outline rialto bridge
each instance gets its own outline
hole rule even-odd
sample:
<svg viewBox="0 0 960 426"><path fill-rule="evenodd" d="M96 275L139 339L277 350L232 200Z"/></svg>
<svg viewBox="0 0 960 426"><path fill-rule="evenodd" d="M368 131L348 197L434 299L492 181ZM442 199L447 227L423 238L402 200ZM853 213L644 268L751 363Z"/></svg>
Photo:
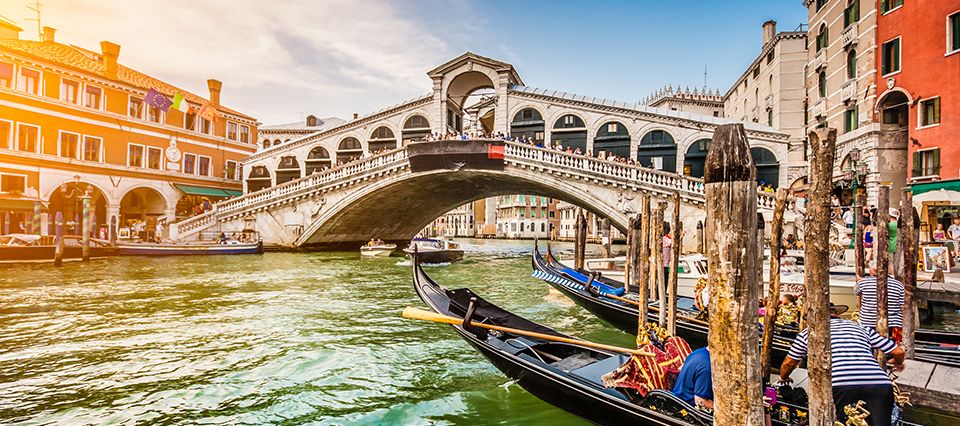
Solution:
<svg viewBox="0 0 960 426"><path fill-rule="evenodd" d="M641 192L663 197L679 191L686 205L681 215L687 229L695 229L703 219L701 179L707 150L714 128L730 120L527 87L512 65L467 53L426 73L433 80L433 93L262 150L243 161L245 195L217 204L212 212L172 225L171 238L193 239L205 231L231 232L249 228L260 232L266 243L295 246L366 241L371 238L401 240L410 238L432 220L458 205L485 197L521 193L556 198L588 208L624 230L630 213L636 211ZM474 117L483 131L523 137L535 144L550 143L578 149L588 155L568 154L527 144L505 143L503 170L451 170L411 171L405 146L430 134L464 131L464 116ZM758 169L758 180L783 186L786 174L779 171L787 156L787 135L755 123L744 123ZM595 158L601 152L638 160L638 167ZM465 105L470 94L486 88L489 94L473 105ZM768 207L773 200L761 193L760 207Z"/></svg>

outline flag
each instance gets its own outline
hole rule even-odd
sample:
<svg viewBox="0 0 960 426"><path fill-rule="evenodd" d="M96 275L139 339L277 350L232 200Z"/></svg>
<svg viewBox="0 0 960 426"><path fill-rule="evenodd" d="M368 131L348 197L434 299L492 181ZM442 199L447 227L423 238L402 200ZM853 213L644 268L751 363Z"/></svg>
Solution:
<svg viewBox="0 0 960 426"><path fill-rule="evenodd" d="M204 103L200 109L198 115L202 118L208 120L212 122L217 122L218 116L216 109L212 108L208 103Z"/></svg>
<svg viewBox="0 0 960 426"><path fill-rule="evenodd" d="M144 99L145 103L159 109L164 112L168 110L172 103L170 99L158 92L151 88L148 91Z"/></svg>
<svg viewBox="0 0 960 426"><path fill-rule="evenodd" d="M181 112L186 113L189 111L190 107L188 103L184 97L182 93L177 93L174 98L172 102L171 107Z"/></svg>

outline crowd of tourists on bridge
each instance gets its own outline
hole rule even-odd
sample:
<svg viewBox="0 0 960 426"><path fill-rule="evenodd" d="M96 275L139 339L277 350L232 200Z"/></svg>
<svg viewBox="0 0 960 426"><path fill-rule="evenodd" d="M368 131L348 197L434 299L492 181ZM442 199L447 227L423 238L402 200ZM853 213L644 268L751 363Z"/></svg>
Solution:
<svg viewBox="0 0 960 426"><path fill-rule="evenodd" d="M460 140L464 141L477 140L501 140L519 143L573 155L585 155L590 157L594 157L589 151L585 151L578 147L565 147L560 143L555 144L541 140L535 139L526 135L514 136L508 133L496 132L497 133L481 132L451 132L443 133L435 132L425 137L423 141L428 142L432 141L453 140ZM622 164L635 165L639 164L635 159L619 156L607 151L599 151L595 157L602 160L614 162Z"/></svg>

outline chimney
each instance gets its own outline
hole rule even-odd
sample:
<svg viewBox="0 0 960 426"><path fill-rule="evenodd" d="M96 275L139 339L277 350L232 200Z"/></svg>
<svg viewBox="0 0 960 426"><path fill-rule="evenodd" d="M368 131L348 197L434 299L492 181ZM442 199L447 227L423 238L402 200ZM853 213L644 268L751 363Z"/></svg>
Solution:
<svg viewBox="0 0 960 426"><path fill-rule="evenodd" d="M109 78L116 78L118 67L118 58L120 50L120 45L107 41L101 41L101 52L105 75Z"/></svg>
<svg viewBox="0 0 960 426"><path fill-rule="evenodd" d="M313 115L310 115L306 117L306 125L309 127L314 127L318 125L318 121L317 117Z"/></svg>
<svg viewBox="0 0 960 426"><path fill-rule="evenodd" d="M772 20L768 20L762 24L763 40L763 45L765 46L769 43L775 38L776 34L776 21Z"/></svg>
<svg viewBox="0 0 960 426"><path fill-rule="evenodd" d="M215 108L220 108L220 98L222 86L222 82L218 80L214 79L208 79L209 99L211 105Z"/></svg>
<svg viewBox="0 0 960 426"><path fill-rule="evenodd" d="M357 113L353 113L353 119L355 120L359 118L359 114Z"/></svg>
<svg viewBox="0 0 960 426"><path fill-rule="evenodd" d="M56 29L45 25L42 29L42 42L55 42L55 35Z"/></svg>

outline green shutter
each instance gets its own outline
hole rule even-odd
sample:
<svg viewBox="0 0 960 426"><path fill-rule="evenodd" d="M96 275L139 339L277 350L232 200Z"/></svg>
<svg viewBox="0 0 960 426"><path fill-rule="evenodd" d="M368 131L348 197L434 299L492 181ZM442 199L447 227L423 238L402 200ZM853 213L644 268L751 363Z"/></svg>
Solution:
<svg viewBox="0 0 960 426"><path fill-rule="evenodd" d="M898 40L894 40L893 49L893 67L892 71L900 71L900 39L896 39Z"/></svg>
<svg viewBox="0 0 960 426"><path fill-rule="evenodd" d="M921 164L922 152L914 152L913 157L913 170L912 174L914 178L915 177L922 176L921 169Z"/></svg>
<svg viewBox="0 0 960 426"><path fill-rule="evenodd" d="M940 149L935 149L932 153L932 167L931 174L939 174L940 168Z"/></svg>
<svg viewBox="0 0 960 426"><path fill-rule="evenodd" d="M954 50L960 49L960 12L950 16L950 21L952 33L952 40L951 51Z"/></svg>

